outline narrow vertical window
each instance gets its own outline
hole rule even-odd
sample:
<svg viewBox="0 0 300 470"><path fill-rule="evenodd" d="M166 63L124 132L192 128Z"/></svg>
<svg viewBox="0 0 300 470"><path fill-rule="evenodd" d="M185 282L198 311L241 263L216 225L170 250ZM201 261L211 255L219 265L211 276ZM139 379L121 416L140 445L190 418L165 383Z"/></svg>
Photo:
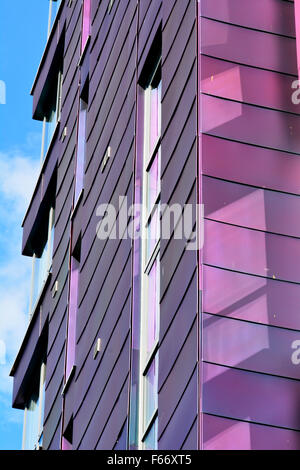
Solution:
<svg viewBox="0 0 300 470"><path fill-rule="evenodd" d="M34 378L30 396L25 407L23 433L23 443L22 448L25 450L38 450L42 448L43 440L43 430L44 410L45 388L46 368L45 361L43 360Z"/></svg>
<svg viewBox="0 0 300 470"><path fill-rule="evenodd" d="M86 142L86 125L88 102L88 92L81 94L80 103L78 129L77 157L76 158L75 181L75 187L74 204L76 205L78 199L83 188L84 178L84 166L85 162Z"/></svg>
<svg viewBox="0 0 300 470"><path fill-rule="evenodd" d="M161 157L160 141L161 137L161 61L159 60L152 71L148 84L144 91L144 140L143 163L143 186L142 243L141 322L140 349L140 401L139 420L140 440L139 447L143 449L157 449L158 386L158 372L159 356L158 352L159 332L159 306L160 284L160 264L159 260L160 246L160 179Z"/></svg>
<svg viewBox="0 0 300 470"><path fill-rule="evenodd" d="M67 348L66 367L66 371L65 375L67 381L69 377L75 364L76 335L76 321L78 302L79 271L80 266L81 244L81 238L79 238L75 248L71 257L70 283L69 298L68 326L67 339Z"/></svg>
<svg viewBox="0 0 300 470"><path fill-rule="evenodd" d="M82 34L81 51L82 53L85 47L89 36L90 36L91 18L90 19L91 13L91 0L83 0L83 17Z"/></svg>

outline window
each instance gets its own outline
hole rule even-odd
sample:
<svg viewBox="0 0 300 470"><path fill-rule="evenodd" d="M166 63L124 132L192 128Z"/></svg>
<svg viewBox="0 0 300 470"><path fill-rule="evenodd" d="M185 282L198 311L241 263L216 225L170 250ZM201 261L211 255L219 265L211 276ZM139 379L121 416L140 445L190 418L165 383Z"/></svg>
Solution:
<svg viewBox="0 0 300 470"><path fill-rule="evenodd" d="M88 38L90 35L90 27L91 21L90 17L91 11L91 0L83 0L83 15L82 34L81 51L82 53L86 45Z"/></svg>
<svg viewBox="0 0 300 470"><path fill-rule="evenodd" d="M62 0L49 0L49 7L48 26L48 30L47 37L49 37L56 17Z"/></svg>
<svg viewBox="0 0 300 470"><path fill-rule="evenodd" d="M52 259L54 235L54 226L55 212L53 207L51 207L47 215L46 222L41 225L43 225L40 230L39 244L36 248L33 254L32 273L31 291L29 313L31 318L37 302L46 282L52 266Z"/></svg>
<svg viewBox="0 0 300 470"><path fill-rule="evenodd" d="M74 205L76 206L79 197L84 185L84 167L85 163L86 143L86 126L88 103L88 79L82 91L80 99L79 119L78 124L78 136L76 161L75 178L75 186Z"/></svg>
<svg viewBox="0 0 300 470"><path fill-rule="evenodd" d="M44 409L45 389L46 367L45 362L43 359L33 381L33 385L30 396L25 407L23 430L23 444L22 446L23 450L38 450L42 448L43 440L43 429Z"/></svg>
<svg viewBox="0 0 300 470"><path fill-rule="evenodd" d="M54 85L50 87L50 92L47 98L46 108L48 109L44 112L43 125L42 138L41 153L41 164L42 164L46 156L54 135L57 125L60 120L61 102L61 97L63 76L61 71L59 71L56 79Z"/></svg>
<svg viewBox="0 0 300 470"><path fill-rule="evenodd" d="M79 272L80 268L81 244L81 237L79 237L72 255L71 258L70 286L69 289L69 302L68 321L67 342L66 367L65 376L67 382L72 370L72 369L75 364L76 332L76 322L78 303Z"/></svg>
<svg viewBox="0 0 300 470"><path fill-rule="evenodd" d="M143 449L157 449L158 399L158 370L159 312L160 276L160 264L159 260L160 246L160 184L161 150L160 146L161 132L161 60L159 59L154 68L144 92L144 139L143 162L143 187L142 244L141 321L140 348L140 395L139 426L140 432L139 447Z"/></svg>

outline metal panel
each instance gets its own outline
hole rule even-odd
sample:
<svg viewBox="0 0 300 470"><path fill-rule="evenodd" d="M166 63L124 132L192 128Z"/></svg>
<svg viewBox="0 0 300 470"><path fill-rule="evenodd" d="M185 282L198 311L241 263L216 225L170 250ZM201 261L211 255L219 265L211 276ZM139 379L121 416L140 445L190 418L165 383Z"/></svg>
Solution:
<svg viewBox="0 0 300 470"><path fill-rule="evenodd" d="M282 329L275 327L256 324L229 318L205 314L203 316L203 360L217 364L264 373L297 379L300 380L300 368L298 362L298 354L300 357L300 332Z"/></svg>
<svg viewBox="0 0 300 470"><path fill-rule="evenodd" d="M202 95L203 115L203 132L220 137L259 146L270 148L287 152L300 153L300 121L299 117L295 115L257 107L213 97L206 95Z"/></svg>
<svg viewBox="0 0 300 470"><path fill-rule="evenodd" d="M124 385L127 381L128 374L129 352L129 341L127 340L120 357L118 361L115 365L108 382L94 411L93 416L85 434L82 428L82 439L78 448L85 449L95 449L98 442L107 425L111 426L110 420L112 411L117 404L118 399ZM83 422L82 415L79 414L76 420L79 427L82 420ZM113 429L113 432L117 434L117 429ZM127 404L124 412L127 414ZM110 448L115 444L112 441Z"/></svg>
<svg viewBox="0 0 300 470"><path fill-rule="evenodd" d="M228 182L212 178L203 177L203 200L205 217L218 221L264 231L272 232L296 237L300 237L300 222L298 216L300 212L300 197L296 196Z"/></svg>
<svg viewBox="0 0 300 470"><path fill-rule="evenodd" d="M298 266L300 262L300 240L298 239L279 235L275 235L207 220L205 224L204 262L211 265L238 271L299 283L300 277Z"/></svg>
<svg viewBox="0 0 300 470"><path fill-rule="evenodd" d="M158 401L158 408L161 410L158 422L158 434L160 439L171 418L179 404L181 398L196 368L197 356L197 325L195 321L194 324L190 332L180 353L177 358L169 375L163 385L160 387ZM164 439L168 439L169 432L173 438L175 434L180 432L180 429L183 424L188 424L181 421L181 423L170 427ZM189 406L191 410L196 410L197 406L197 394L195 389L191 394L189 402ZM161 362L165 359L163 355L158 358ZM190 424L191 425L195 417L195 413L193 411L193 418Z"/></svg>
<svg viewBox="0 0 300 470"><path fill-rule="evenodd" d="M128 340L129 326L129 310L127 304L119 322L116 326L111 338L102 337L105 349L105 342L108 346L101 354L100 363L96 360L91 372L91 360L89 359L80 375L76 380L76 390L75 394L76 400L74 404L74 412L75 422L82 423L74 428L74 439L76 448L90 425L90 420L94 415L97 405L101 407L103 413L105 409L108 413L112 407L106 407L102 408L103 404L102 401L106 396L106 400L112 397L112 390L116 390L122 383L121 378L127 375L129 364L129 354L128 345L125 344ZM118 361L122 354L122 371L116 372ZM111 377L114 377L113 384L113 388L107 395L107 387L110 383ZM92 433L90 436L96 443L99 436ZM99 420L96 419L93 424L100 430ZM98 390L95 395L95 388ZM104 419L103 425L106 423Z"/></svg>
<svg viewBox="0 0 300 470"><path fill-rule="evenodd" d="M298 179L298 175L300 171L300 163L299 156L274 150L265 149L240 143L217 138L211 136L203 135L202 140L203 168L204 175L205 174L251 185L288 192L300 195L300 189Z"/></svg>
<svg viewBox="0 0 300 470"><path fill-rule="evenodd" d="M201 18L201 50L203 54L243 64L297 76L296 51L296 44L294 39L231 25L213 20Z"/></svg>
<svg viewBox="0 0 300 470"><path fill-rule="evenodd" d="M190 430L191 426L197 415L197 374L195 371L181 399L172 416L167 428L159 440L158 444L159 450L169 450L167 449L177 450L181 449ZM195 446L193 450L197 450Z"/></svg>
<svg viewBox="0 0 300 470"><path fill-rule="evenodd" d="M293 104L292 95L294 91L293 84L296 78L291 76L238 64L205 56L201 57L201 88L203 93L255 105L279 110L299 114L299 105Z"/></svg>
<svg viewBox="0 0 300 470"><path fill-rule="evenodd" d="M300 330L299 303L300 305L300 286L296 284L269 279L206 266L204 266L203 281L203 308L205 312L251 321L259 323Z"/></svg>
<svg viewBox="0 0 300 470"><path fill-rule="evenodd" d="M204 432L204 449L207 450L298 450L300 446L300 433L294 431L266 426L259 425L247 422L233 420L205 414L203 426Z"/></svg>
<svg viewBox="0 0 300 470"><path fill-rule="evenodd" d="M106 450L111 449L116 441L118 434L118 430L121 424L124 420L127 414L128 394L128 389L129 383L126 381L116 404L110 416L110 418L104 431L97 445L96 450Z"/></svg>
<svg viewBox="0 0 300 470"><path fill-rule="evenodd" d="M203 392L203 412L238 419L296 430L300 430L300 420L299 413L295 412L299 406L300 381L282 378L274 376L240 370L209 364L203 364L204 381Z"/></svg>
<svg viewBox="0 0 300 470"><path fill-rule="evenodd" d="M238 0L202 0L201 11L202 16L250 28L258 29L282 35L295 36L294 7L292 3L284 1L270 0L252 0L251 3L247 2L242 2Z"/></svg>
<svg viewBox="0 0 300 470"><path fill-rule="evenodd" d="M168 325L168 329L166 332L160 327L160 349L159 353L160 357L164 359L160 361L159 379L159 387L163 384L170 373L175 362L182 348L194 321L197 313L197 291L196 276L194 275L187 290L184 294L182 301L177 311L173 312L171 310L170 315L172 315L172 322Z"/></svg>

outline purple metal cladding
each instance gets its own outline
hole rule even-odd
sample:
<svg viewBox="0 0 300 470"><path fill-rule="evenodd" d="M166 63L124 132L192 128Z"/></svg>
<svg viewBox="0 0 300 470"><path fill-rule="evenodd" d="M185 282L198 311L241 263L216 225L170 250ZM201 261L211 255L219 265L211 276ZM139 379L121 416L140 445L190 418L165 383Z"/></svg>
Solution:
<svg viewBox="0 0 300 470"><path fill-rule="evenodd" d="M270 326L260 325L253 323L213 315L203 314L203 360L205 361L257 372L268 373L275 375L297 379L300 380L300 368L298 363L298 359L297 343L300 349L300 332L292 331Z"/></svg>
<svg viewBox="0 0 300 470"><path fill-rule="evenodd" d="M41 209L42 204L47 204L47 197L49 197L49 192L50 185L53 181L54 172L57 164L58 156L61 150L61 142L57 139L56 139L48 157L42 172L39 176L34 193L33 193L31 201L24 219L23 227L22 248L22 253L28 255L32 256L32 251L31 238L33 231L34 225L37 219L42 212Z"/></svg>
<svg viewBox="0 0 300 470"><path fill-rule="evenodd" d="M280 191L284 191L300 195L300 188L298 176L300 172L300 161L299 156L275 150L261 148L236 142L229 141L206 135L202 135L203 171L204 174L228 180Z"/></svg>
<svg viewBox="0 0 300 470"><path fill-rule="evenodd" d="M237 64L230 62L206 56L202 56L201 61L201 87L203 93L251 104L294 113L299 113L299 105L295 105L291 99L292 91L292 85L296 77L294 77L270 71Z"/></svg>
<svg viewBox="0 0 300 470"><path fill-rule="evenodd" d="M297 75L293 5L286 2L276 2L272 0L252 1L251 7L235 0L221 0L216 8L216 0L202 0L201 7L199 48L202 54L199 66L199 115L200 155L202 159L202 191L205 210L205 240L203 258L203 303L202 307L203 375L202 379L203 449L300 449L300 421L297 411L299 407L300 375L298 352L300 341L300 322L298 312L300 297L300 279L297 267L300 260L300 225L298 221L300 188L297 176L300 170L298 155L300 151L300 133L299 110L292 101L293 83ZM294 8L299 9L298 23L300 15L300 0L296 0ZM297 47L298 57L300 48L298 41Z"/></svg>
<svg viewBox="0 0 300 470"><path fill-rule="evenodd" d="M297 76L296 51L296 44L293 38L279 36L260 31L252 30L208 19L201 18L201 49L203 54L210 56L243 64L289 74ZM261 15L260 11L257 15Z"/></svg>
<svg viewBox="0 0 300 470"><path fill-rule="evenodd" d="M24 390L24 380L28 371L35 350L37 345L40 334L40 315L37 315L33 318L28 330L29 334L24 338L22 346L22 355L15 361L13 373L12 375L14 379L13 384L13 391L12 402L14 407L20 408L24 408L25 404L26 392L26 387Z"/></svg>
<svg viewBox="0 0 300 470"><path fill-rule="evenodd" d="M300 330L300 318L299 314L300 296L300 285L234 272L208 266L204 266L204 278L203 309L205 312L270 325Z"/></svg>
<svg viewBox="0 0 300 470"><path fill-rule="evenodd" d="M282 113L273 110L256 107L210 96L202 95L203 123L203 132L225 138L251 144L294 153L300 153L300 122L299 117L292 114Z"/></svg>
<svg viewBox="0 0 300 470"><path fill-rule="evenodd" d="M299 196L291 195L238 184L207 177L203 176L203 188L205 217L218 221L255 229L265 231L297 237L300 237L300 219L298 215L300 212L300 200Z"/></svg>
<svg viewBox="0 0 300 470"><path fill-rule="evenodd" d="M40 107L39 107L42 96L43 91L49 77L49 73L54 62L55 57L57 52L57 46L61 41L63 37L64 33L65 15L65 9L62 9L60 18L58 20L52 31L51 36L52 39L47 43L42 59L41 63L37 72L34 83L32 88L33 102L33 110L32 114L35 120L36 119L42 120L43 118Z"/></svg>
<svg viewBox="0 0 300 470"><path fill-rule="evenodd" d="M296 380L288 379L265 374L245 371L212 364L203 363L203 412L230 418L238 419L296 430L300 430L299 400L300 388L300 382Z"/></svg>
<svg viewBox="0 0 300 470"><path fill-rule="evenodd" d="M276 0L251 0L251 2L242 2L239 0L202 0L201 5L203 16L246 27L288 36L295 36L294 13L293 4L288 2L279 2Z"/></svg>
<svg viewBox="0 0 300 470"><path fill-rule="evenodd" d="M300 434L299 432L255 424L246 422L223 418L211 415L204 414L204 449L207 450L298 450L300 446Z"/></svg>
<svg viewBox="0 0 300 470"><path fill-rule="evenodd" d="M186 438L189 434L193 424L197 418L197 407L198 381L197 372L194 371L179 400L174 408L174 413L168 416L168 421L164 424L166 425L158 443L158 448L162 450L166 450L170 449L175 450L181 450ZM169 411L171 408L167 398L165 402L161 401L161 404ZM196 446L194 443L194 447L189 448L189 450L196 450ZM190 359L191 363L195 359L191 357ZM194 348L196 351L196 344L194 344Z"/></svg>
<svg viewBox="0 0 300 470"><path fill-rule="evenodd" d="M147 11L145 11L145 16L139 15L139 21L138 52L138 77L140 77L142 71L146 61L149 55L151 46L152 46L156 34L162 21L162 0L154 0L150 1L146 0L146 2L138 2L141 4L145 3L146 5Z"/></svg>
<svg viewBox="0 0 300 470"><path fill-rule="evenodd" d="M300 275L298 267L300 262L300 240L293 238L258 231L229 225L222 223L206 220L205 227L204 263L207 264L241 272L254 274L271 278L295 282L300 283Z"/></svg>

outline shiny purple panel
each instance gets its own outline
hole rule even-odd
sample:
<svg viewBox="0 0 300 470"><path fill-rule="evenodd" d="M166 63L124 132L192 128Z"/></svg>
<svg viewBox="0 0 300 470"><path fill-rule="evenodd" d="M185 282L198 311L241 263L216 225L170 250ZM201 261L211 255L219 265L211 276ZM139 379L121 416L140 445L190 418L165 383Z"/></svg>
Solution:
<svg viewBox="0 0 300 470"><path fill-rule="evenodd" d="M292 87L295 77L256 68L250 67L212 58L206 56L202 56L201 61L201 91L204 93L229 99L294 113L300 113L300 106L293 103L291 98L293 90Z"/></svg>
<svg viewBox="0 0 300 470"><path fill-rule="evenodd" d="M300 446L300 433L295 431L256 424L218 417L204 414L203 420L204 438L204 449L207 450L299 450Z"/></svg>
<svg viewBox="0 0 300 470"><path fill-rule="evenodd" d="M203 366L203 411L206 413L250 421L258 423L288 428L296 430L300 430L299 401L300 393L300 381L289 379L235 369L204 363Z"/></svg>
<svg viewBox="0 0 300 470"><path fill-rule="evenodd" d="M265 373L293 378L300 379L300 332L299 332L237 320L213 315L203 314L203 359L206 361L233 367Z"/></svg>
<svg viewBox="0 0 300 470"><path fill-rule="evenodd" d="M227 224L205 220L205 227L204 258L204 263L233 270L265 276L273 278L296 282L300 283L300 240L295 238L286 237L228 225Z"/></svg>
<svg viewBox="0 0 300 470"><path fill-rule="evenodd" d="M299 178L300 170L300 160L298 155L294 155L274 150L266 149L261 148L236 142L229 141L211 136L203 135L202 137L203 173L209 175L234 181L267 188L294 193L300 195L300 189Z"/></svg>
<svg viewBox="0 0 300 470"><path fill-rule="evenodd" d="M266 231L300 237L300 197L292 195L250 187L216 179L207 177L203 177L203 197L205 216L212 219L223 222Z"/></svg>
<svg viewBox="0 0 300 470"><path fill-rule="evenodd" d="M300 285L282 282L276 280L247 275L207 266L203 267L203 308L205 312L267 324L300 330L300 317L299 313L300 297Z"/></svg>
<svg viewBox="0 0 300 470"><path fill-rule="evenodd" d="M210 96L206 95L202 95L203 117L202 132L242 142L289 152L300 153L300 121L299 117L295 115L257 107Z"/></svg>
<svg viewBox="0 0 300 470"><path fill-rule="evenodd" d="M201 41L200 48L201 52L207 55L239 63L276 71L289 74L297 75L296 46L295 40L291 38L282 37L267 33L248 29L223 23L217 21L201 18Z"/></svg>
<svg viewBox="0 0 300 470"><path fill-rule="evenodd" d="M284 35L295 36L295 29L293 4L284 1L264 0L251 0L251 2L246 2L239 0L202 0L201 5L201 12L203 16L243 26L262 30Z"/></svg>

